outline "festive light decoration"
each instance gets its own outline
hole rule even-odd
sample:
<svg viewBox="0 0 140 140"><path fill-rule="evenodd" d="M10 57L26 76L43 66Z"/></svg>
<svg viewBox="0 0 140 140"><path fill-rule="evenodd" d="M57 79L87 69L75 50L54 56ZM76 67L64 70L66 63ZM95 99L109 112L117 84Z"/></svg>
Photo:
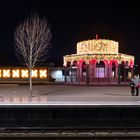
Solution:
<svg viewBox="0 0 140 140"><path fill-rule="evenodd" d="M32 70L32 78L37 78L38 76L38 70Z"/></svg>
<svg viewBox="0 0 140 140"><path fill-rule="evenodd" d="M77 43L77 54L118 54L118 42L117 42L110 40L100 39L96 40L94 39L92 40L84 41Z"/></svg>
<svg viewBox="0 0 140 140"><path fill-rule="evenodd" d="M104 55L98 54L88 54L78 55L74 54L70 55L66 55L64 58L64 66L66 66L67 62L69 62L74 63L72 62L77 61L84 60L88 65L89 63L89 61L94 60L100 61L107 60L111 61L112 60L118 60L119 64L120 63L123 61L130 61L128 62L133 61L134 63L134 57L130 55L120 54L121 53L115 55L115 54L110 55L112 54L102 54Z"/></svg>
<svg viewBox="0 0 140 140"><path fill-rule="evenodd" d="M25 69L21 69L21 77L24 78L29 78L29 70Z"/></svg>
<svg viewBox="0 0 140 140"><path fill-rule="evenodd" d="M20 70L18 69L14 69L16 70L12 70L12 78L20 78Z"/></svg>
<svg viewBox="0 0 140 140"><path fill-rule="evenodd" d="M11 74L10 76L10 69L3 69L3 78L10 78Z"/></svg>
<svg viewBox="0 0 140 140"><path fill-rule="evenodd" d="M47 70L39 70L39 77L42 78L47 78Z"/></svg>
<svg viewBox="0 0 140 140"><path fill-rule="evenodd" d="M117 61L119 65L123 60L124 62L128 61L129 65L134 65L134 56L130 55L123 54L118 52L118 42L110 40L100 39L95 39L91 40L84 41L77 43L77 54L73 54L64 56L64 66L67 66L67 64L69 61L72 65L76 60L78 63L82 60L86 62L87 65L88 63L89 65L90 61L95 60L98 62L103 61L107 61L109 63L113 60Z"/></svg>
<svg viewBox="0 0 140 140"><path fill-rule="evenodd" d="M4 79L8 78L9 79L18 79L16 78L21 79L25 79L29 78L29 70L25 68L0 68L0 79L4 78ZM35 79L40 79L45 78L43 79L47 78L46 79L48 78L47 75L48 77L47 72L47 68L42 68L44 69L40 68L36 68L32 70L32 78Z"/></svg>

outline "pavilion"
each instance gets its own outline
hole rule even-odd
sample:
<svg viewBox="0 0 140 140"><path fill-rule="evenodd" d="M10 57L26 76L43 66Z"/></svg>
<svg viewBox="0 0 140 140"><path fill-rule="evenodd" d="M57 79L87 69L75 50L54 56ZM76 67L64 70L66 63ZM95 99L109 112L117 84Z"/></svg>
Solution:
<svg viewBox="0 0 140 140"><path fill-rule="evenodd" d="M119 53L119 43L116 41L105 39L98 39L98 35L96 35L96 39L89 40L83 41L77 43L77 54L72 54L64 56L64 64L62 64L66 67L75 67L78 69L79 73L78 72L79 78L80 78L84 77L87 73L87 69L88 69L89 80L93 80L97 78L101 78L103 79L107 78L111 78L115 80L117 82L119 74L119 71L120 71L120 76L121 74L123 78L124 77L123 73L119 69L119 64L121 67L122 68L123 67L128 69L126 74L125 75L126 77L131 78L133 73L134 60L134 56L121 53Z"/></svg>

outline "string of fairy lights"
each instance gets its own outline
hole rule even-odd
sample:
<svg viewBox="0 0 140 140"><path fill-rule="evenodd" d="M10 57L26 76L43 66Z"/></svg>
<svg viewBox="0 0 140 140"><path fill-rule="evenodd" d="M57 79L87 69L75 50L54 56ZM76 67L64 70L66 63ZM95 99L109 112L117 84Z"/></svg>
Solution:
<svg viewBox="0 0 140 140"><path fill-rule="evenodd" d="M82 41L78 43L77 44L77 54L87 54L85 53L90 54L118 54L118 42L110 40L100 39L96 40L98 39L92 39L94 40Z"/></svg>
<svg viewBox="0 0 140 140"><path fill-rule="evenodd" d="M67 62L69 62L73 63L75 61L79 62L80 60L84 60L88 65L89 63L89 62L93 60L102 61L104 60L109 61L114 60L118 62L119 63L123 62L122 61L126 62L126 61L130 63L131 62L135 63L134 62L134 56L125 54L119 53L118 48L119 50L118 42L110 40L100 39L95 39L91 40L83 41L77 43L77 54L75 54L67 55L63 57L64 61L64 66L68 65L67 64Z"/></svg>

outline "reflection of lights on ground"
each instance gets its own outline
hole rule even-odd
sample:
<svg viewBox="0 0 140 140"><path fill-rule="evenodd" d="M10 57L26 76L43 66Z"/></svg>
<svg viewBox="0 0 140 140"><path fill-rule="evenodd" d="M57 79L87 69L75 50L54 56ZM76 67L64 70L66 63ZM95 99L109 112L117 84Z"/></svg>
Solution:
<svg viewBox="0 0 140 140"><path fill-rule="evenodd" d="M21 73L21 77L24 78L28 78L29 76L28 70L23 70L22 68Z"/></svg>
<svg viewBox="0 0 140 140"><path fill-rule="evenodd" d="M32 78L37 78L38 76L38 71L36 70L32 70Z"/></svg>
<svg viewBox="0 0 140 140"><path fill-rule="evenodd" d="M18 69L14 70L12 70L12 77L15 78L19 78L20 76L20 70Z"/></svg>
<svg viewBox="0 0 140 140"><path fill-rule="evenodd" d="M2 74L0 69L0 79L2 76Z"/></svg>
<svg viewBox="0 0 140 140"><path fill-rule="evenodd" d="M39 70L39 77L42 78L47 78L47 70Z"/></svg>
<svg viewBox="0 0 140 140"><path fill-rule="evenodd" d="M3 78L10 78L10 69L3 69Z"/></svg>

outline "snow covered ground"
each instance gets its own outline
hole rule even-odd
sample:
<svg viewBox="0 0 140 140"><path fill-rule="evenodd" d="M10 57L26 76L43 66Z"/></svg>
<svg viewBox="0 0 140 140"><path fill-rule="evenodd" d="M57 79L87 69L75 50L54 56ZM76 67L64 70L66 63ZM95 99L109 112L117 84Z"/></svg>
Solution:
<svg viewBox="0 0 140 140"><path fill-rule="evenodd" d="M8 104L20 104L24 105L26 104L35 105L39 104L44 105L91 105L140 105L140 97L134 96L132 97L130 93L130 87L107 86L87 86L89 87L84 86L80 86L60 85L34 85L33 88L32 97L30 97L29 89L28 85L8 84L0 84L0 103L1 105Z"/></svg>

